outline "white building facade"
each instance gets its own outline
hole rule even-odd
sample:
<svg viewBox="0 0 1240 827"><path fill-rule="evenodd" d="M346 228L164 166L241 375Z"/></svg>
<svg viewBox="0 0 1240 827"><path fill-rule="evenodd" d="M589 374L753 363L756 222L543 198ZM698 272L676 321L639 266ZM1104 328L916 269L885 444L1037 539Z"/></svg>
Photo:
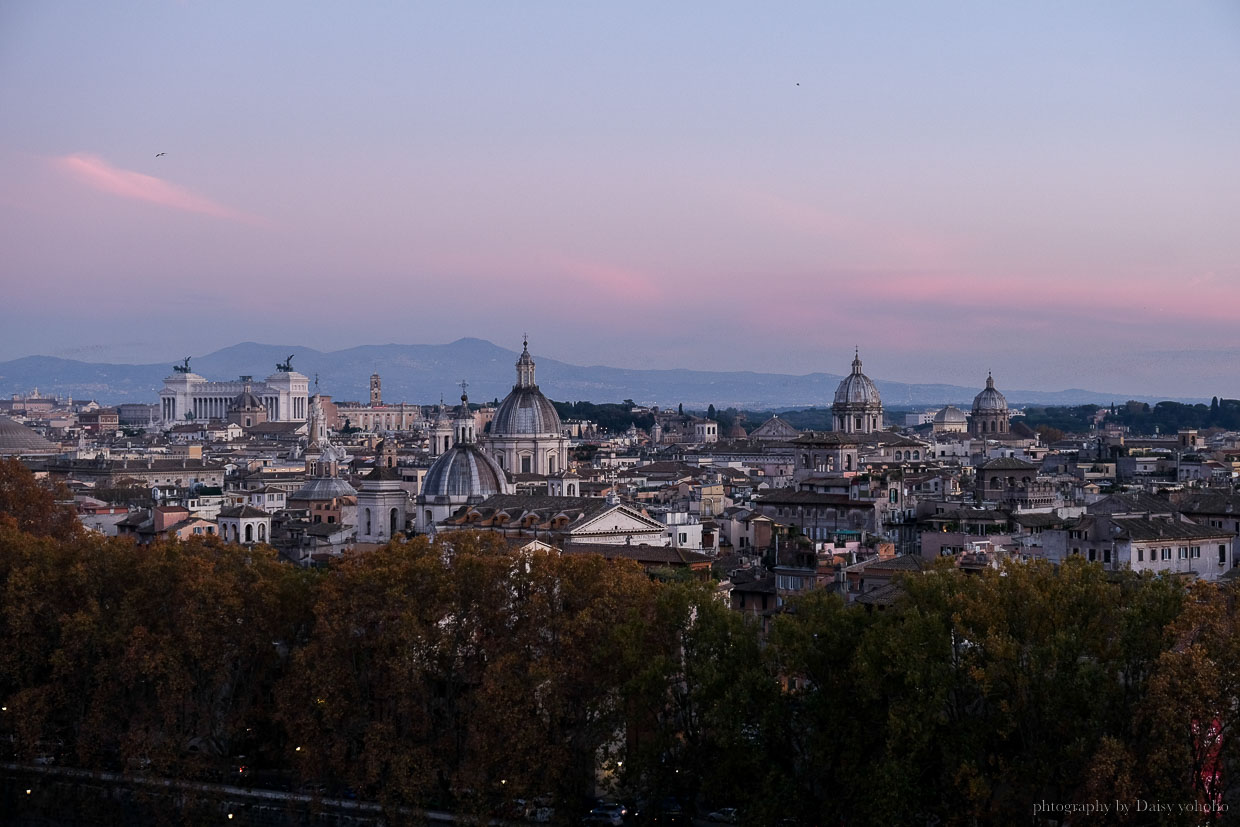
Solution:
<svg viewBox="0 0 1240 827"><path fill-rule="evenodd" d="M166 426L191 420L201 421L226 419L235 399L247 390L247 381L243 379L225 382L215 382L177 366L175 374L164 379L164 388L159 394L159 419ZM261 383L250 383L249 390L261 403L267 412L267 421L278 422L288 421L305 422L309 412L308 394L309 378L291 369L277 371Z"/></svg>

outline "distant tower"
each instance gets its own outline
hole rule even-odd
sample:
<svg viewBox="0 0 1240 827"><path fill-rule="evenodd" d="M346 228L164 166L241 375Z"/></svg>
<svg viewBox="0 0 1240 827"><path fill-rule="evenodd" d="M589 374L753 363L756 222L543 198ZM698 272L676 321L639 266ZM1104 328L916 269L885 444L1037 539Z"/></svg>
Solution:
<svg viewBox="0 0 1240 827"><path fill-rule="evenodd" d="M467 392L468 383L463 380L460 384L462 388L461 403L457 410L453 424L455 443L474 443L476 439L476 421L469 407Z"/></svg>
<svg viewBox="0 0 1240 827"><path fill-rule="evenodd" d="M373 407L378 407L382 405L381 392L381 382L379 374L375 373L370 378L370 405Z"/></svg>
<svg viewBox="0 0 1240 827"><path fill-rule="evenodd" d="M453 423L441 398L435 417L430 428L431 440L431 449L430 456L435 457L447 452L453 446Z"/></svg>

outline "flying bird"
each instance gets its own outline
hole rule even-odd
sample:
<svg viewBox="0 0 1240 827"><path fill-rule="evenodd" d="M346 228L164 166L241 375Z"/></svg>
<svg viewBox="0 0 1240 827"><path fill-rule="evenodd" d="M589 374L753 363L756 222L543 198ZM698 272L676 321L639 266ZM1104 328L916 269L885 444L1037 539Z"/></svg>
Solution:
<svg viewBox="0 0 1240 827"><path fill-rule="evenodd" d="M161 153L156 153L158 154L154 157L159 157L167 154L165 153L167 152L159 152Z"/></svg>

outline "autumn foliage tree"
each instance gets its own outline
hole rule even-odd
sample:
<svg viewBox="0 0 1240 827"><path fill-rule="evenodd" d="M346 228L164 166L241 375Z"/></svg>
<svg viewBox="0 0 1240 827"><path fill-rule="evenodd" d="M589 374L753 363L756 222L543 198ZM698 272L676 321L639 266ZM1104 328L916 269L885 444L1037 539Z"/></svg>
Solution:
<svg viewBox="0 0 1240 827"><path fill-rule="evenodd" d="M82 529L72 505L72 498L65 489L41 483L21 462L15 459L0 460L0 525L8 525L24 533L68 540L78 535Z"/></svg>
<svg viewBox="0 0 1240 827"><path fill-rule="evenodd" d="M1103 570L1076 557L1061 565L1018 563L968 576L948 564L902 581L903 597L885 610L867 610L821 590L790 600L774 616L759 618L731 611L711 584L651 575L636 566L588 555L514 551L495 534L462 532L412 540L341 560L323 572L286 565L269 549L202 540L143 545L80 531L71 511L18 464L0 467L0 734L23 762L55 748L58 760L85 767L221 780L238 760L330 792L344 786L384 804L391 823L412 819L415 807L440 806L475 815L514 815L517 799L552 798L562 821L572 821L596 790L656 802L672 796L704 806L739 806L749 823L970 824L1028 823L1032 801L1165 800L1199 807L1160 818L1160 823L1209 823L1200 806L1232 802L1240 728L1240 606L1234 586ZM1140 824L1136 813L1092 818L1100 824Z"/></svg>
<svg viewBox="0 0 1240 827"><path fill-rule="evenodd" d="M342 562L323 581L315 608L315 632L297 654L281 691L281 716L291 736L302 771L312 778L346 780L351 786L390 805L449 805L465 810L491 811L517 799L548 795L570 802L590 792L597 761L624 742L623 665L635 655L624 651L626 629L650 623L655 585L635 566L614 564L595 556L540 553L512 554L494 534L453 534L433 542L421 538Z"/></svg>

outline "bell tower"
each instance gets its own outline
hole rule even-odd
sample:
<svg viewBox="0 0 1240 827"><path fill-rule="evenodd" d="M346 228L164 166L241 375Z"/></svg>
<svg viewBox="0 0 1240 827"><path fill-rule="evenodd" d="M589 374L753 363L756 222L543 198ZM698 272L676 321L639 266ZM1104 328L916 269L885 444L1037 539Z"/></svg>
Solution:
<svg viewBox="0 0 1240 827"><path fill-rule="evenodd" d="M371 407L379 407L382 405L381 390L381 381L378 373L373 373L370 378L370 403Z"/></svg>

